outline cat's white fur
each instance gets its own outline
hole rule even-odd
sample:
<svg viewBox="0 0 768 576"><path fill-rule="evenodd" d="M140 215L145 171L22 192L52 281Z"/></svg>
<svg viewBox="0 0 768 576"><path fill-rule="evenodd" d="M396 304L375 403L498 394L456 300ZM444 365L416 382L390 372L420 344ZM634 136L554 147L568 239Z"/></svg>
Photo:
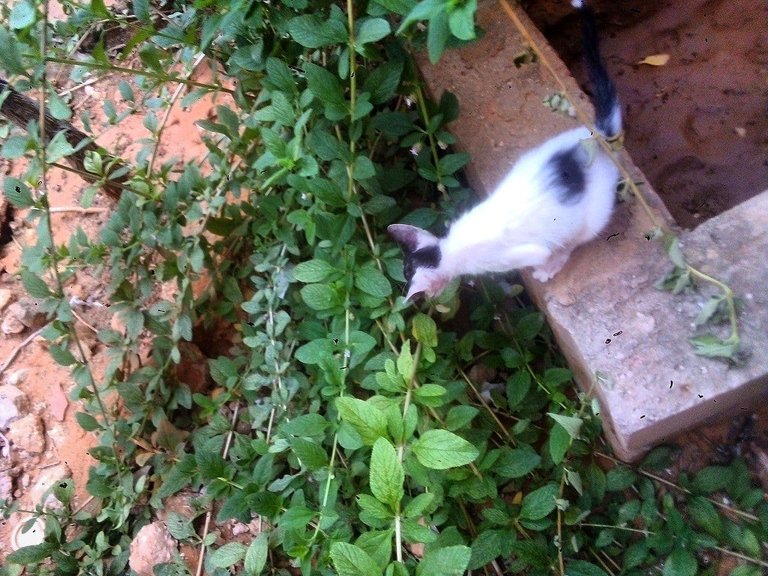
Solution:
<svg viewBox="0 0 768 576"><path fill-rule="evenodd" d="M454 222L443 239L416 226L392 224L388 230L403 247L410 272L408 299L421 292L430 297L439 294L451 279L464 274L477 274L533 267L533 277L545 282L560 271L575 247L592 239L604 228L611 216L619 172L612 159L593 138L590 129L582 126L556 136L524 154L493 193L488 198ZM598 43L592 11L582 0L572 0L572 5L582 13L586 61L593 88L597 128L609 139L618 136L621 130L621 109L612 83L600 59ZM419 250L439 246L438 250ZM576 165L580 173L573 175Z"/></svg>
<svg viewBox="0 0 768 576"><path fill-rule="evenodd" d="M417 240L416 249L438 244L442 253L438 268L420 268L415 271L406 299L422 292L429 297L439 294L450 280L460 275L499 272L534 266L533 277L546 282L560 270L575 247L593 238L605 227L612 213L618 170L612 160L592 138L591 132L585 126L562 133L524 154L493 193L484 201L455 221L443 239L419 228L398 224L391 226L392 233L408 228ZM583 154L589 155L589 163L585 173L585 191L576 204L564 204L548 189L549 175L547 163L555 152L568 150L580 144Z"/></svg>

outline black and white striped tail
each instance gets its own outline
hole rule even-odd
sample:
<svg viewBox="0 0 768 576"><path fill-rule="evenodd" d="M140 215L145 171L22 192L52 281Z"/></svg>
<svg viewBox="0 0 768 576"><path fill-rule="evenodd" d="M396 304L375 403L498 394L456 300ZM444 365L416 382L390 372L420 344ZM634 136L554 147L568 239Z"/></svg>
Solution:
<svg viewBox="0 0 768 576"><path fill-rule="evenodd" d="M622 118L620 105L615 87L609 76L600 56L598 37L594 15L591 9L584 0L572 0L572 4L581 14L585 59L589 76L593 91L593 104L595 108L595 126L606 138L611 139L617 137L622 131Z"/></svg>

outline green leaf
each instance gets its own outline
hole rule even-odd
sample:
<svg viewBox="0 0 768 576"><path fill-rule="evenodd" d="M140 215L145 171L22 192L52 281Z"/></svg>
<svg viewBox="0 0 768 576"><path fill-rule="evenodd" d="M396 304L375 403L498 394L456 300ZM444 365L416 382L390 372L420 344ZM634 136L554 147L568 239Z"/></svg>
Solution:
<svg viewBox="0 0 768 576"><path fill-rule="evenodd" d="M289 443L293 452L300 460L304 466L311 471L315 471L327 467L329 462L329 459L326 452L318 443L302 438L290 438Z"/></svg>
<svg viewBox="0 0 768 576"><path fill-rule="evenodd" d="M332 121L337 121L349 116L349 109L345 99L342 87L337 77L318 65L311 63L304 64L304 70L310 92L319 100L323 103L326 117Z"/></svg>
<svg viewBox="0 0 768 576"><path fill-rule="evenodd" d="M343 44L347 42L348 38L348 34L347 29L343 22L332 18L326 21L324 21L315 15L303 15L292 18L288 23L288 31L295 41L305 47L310 48L318 48L333 44Z"/></svg>
<svg viewBox="0 0 768 576"><path fill-rule="evenodd" d="M40 562L51 556L56 547L52 542L45 542L40 544L21 547L17 550L10 553L6 558L8 562L22 565L31 564L35 564Z"/></svg>
<svg viewBox="0 0 768 576"><path fill-rule="evenodd" d="M176 512L169 512L165 521L168 531L173 538L177 540L185 540L196 536L196 532L192 523L192 520Z"/></svg>
<svg viewBox="0 0 768 576"><path fill-rule="evenodd" d="M444 12L444 0L423 0L411 9L411 10L403 20L396 33L400 34L413 23L420 20L431 19L438 13Z"/></svg>
<svg viewBox="0 0 768 576"><path fill-rule="evenodd" d="M694 346L694 350L697 355L713 358L727 358L734 359L739 349L739 341L728 338L724 340L710 334L703 335L689 338L689 342Z"/></svg>
<svg viewBox="0 0 768 576"><path fill-rule="evenodd" d="M391 31L389 23L384 18L367 18L357 22L358 29L356 35L355 41L357 45L362 45L380 40L388 35Z"/></svg>
<svg viewBox="0 0 768 576"><path fill-rule="evenodd" d="M509 530L490 530L486 529L479 533L472 543L472 554L468 568L471 570L477 570L488 564L498 557L503 556L508 556L512 549L513 540L514 534L510 534Z"/></svg>
<svg viewBox="0 0 768 576"><path fill-rule="evenodd" d="M444 430L430 430L423 433L413 445L412 450L421 464L427 468L441 470L465 465L475 460L479 454L478 449L473 445L454 433Z"/></svg>
<svg viewBox="0 0 768 576"><path fill-rule="evenodd" d="M696 560L692 554L686 549L680 546L676 546L665 562L662 571L663 576L695 576L698 572L698 565Z"/></svg>
<svg viewBox="0 0 768 576"><path fill-rule="evenodd" d="M404 496L404 472L403 467L398 458L396 450L389 441L381 437L374 442L370 463L369 480L371 491L376 498L394 509Z"/></svg>
<svg viewBox="0 0 768 576"><path fill-rule="evenodd" d="M0 66L12 74L25 75L26 71L21 59L18 43L14 35L8 30L4 26L0 25Z"/></svg>
<svg viewBox="0 0 768 576"><path fill-rule="evenodd" d="M372 296L383 298L390 296L392 292L392 288L390 283L386 276L376 268L372 267L362 268L355 272L354 279L355 286L362 291Z"/></svg>
<svg viewBox="0 0 768 576"><path fill-rule="evenodd" d="M678 268L685 269L687 268L685 257L680 246L678 237L667 235L664 239L665 248L670 259Z"/></svg>
<svg viewBox="0 0 768 576"><path fill-rule="evenodd" d="M406 506L403 512L403 516L407 518L419 517L432 505L435 500L435 495L432 493L422 493L413 498Z"/></svg>
<svg viewBox="0 0 768 576"><path fill-rule="evenodd" d="M302 298L306 305L313 309L318 311L330 309L339 304L337 293L333 288L327 285L319 284L307 284L300 291Z"/></svg>
<svg viewBox="0 0 768 576"><path fill-rule="evenodd" d="M298 436L322 436L330 423L322 415L314 413L309 413L298 416L288 421L284 421L280 426L280 430L286 434Z"/></svg>
<svg viewBox="0 0 768 576"><path fill-rule="evenodd" d="M542 313L538 312L530 312L523 316L517 323L515 327L514 335L522 341L529 341L536 337L544 326L544 317Z"/></svg>
<svg viewBox="0 0 768 576"><path fill-rule="evenodd" d="M144 24L151 24L151 17L149 9L149 0L134 0L132 3L134 15L135 15L138 21Z"/></svg>
<svg viewBox="0 0 768 576"><path fill-rule="evenodd" d="M363 181L374 177L376 174L375 168L371 160L365 156L356 156L353 168L353 178L358 181Z"/></svg>
<svg viewBox="0 0 768 576"><path fill-rule="evenodd" d="M550 455L554 464L560 464L571 445L572 439L567 430L560 425L556 423L551 430L548 443Z"/></svg>
<svg viewBox="0 0 768 576"><path fill-rule="evenodd" d="M11 11L8 22L12 29L21 29L32 25L36 19L36 11L35 6L26 0L21 0L16 2Z"/></svg>
<svg viewBox="0 0 768 576"><path fill-rule="evenodd" d="M510 408L516 407L524 400L528 393L532 382L531 377L529 372L522 370L516 372L508 379L506 387L507 402Z"/></svg>
<svg viewBox="0 0 768 576"><path fill-rule="evenodd" d="M526 495L523 499L520 514L520 519L531 520L537 520L547 517L555 508L559 490L557 484L550 483Z"/></svg>
<svg viewBox="0 0 768 576"><path fill-rule="evenodd" d="M342 420L352 425L366 445L373 445L379 437L386 437L387 423L385 414L380 410L368 402L359 399L348 397L341 397L336 399L336 406Z"/></svg>
<svg viewBox="0 0 768 576"><path fill-rule="evenodd" d="M417 565L416 576L462 576L468 567L472 551L469 547L461 545L449 546L428 551Z"/></svg>
<svg viewBox="0 0 768 576"><path fill-rule="evenodd" d="M608 574L601 568L589 562L581 560L574 560L567 563L565 572L566 576L608 576Z"/></svg>
<svg viewBox="0 0 768 576"><path fill-rule="evenodd" d="M243 559L246 553L246 547L242 544L238 542L230 542L213 551L209 559L210 564L215 568L227 568L233 565Z"/></svg>
<svg viewBox="0 0 768 576"><path fill-rule="evenodd" d="M15 134L5 139L2 148L2 155L5 159L10 160L21 158L25 155L32 142L28 135ZM4 188L6 195L11 199L11 194L15 191L20 193L14 189L17 188L28 191L27 186L17 179L11 177L5 179Z"/></svg>
<svg viewBox="0 0 768 576"><path fill-rule="evenodd" d="M301 282L308 283L320 282L324 280L336 270L331 264L324 260L320 259L311 260L299 263L294 269L293 274L295 279Z"/></svg>
<svg viewBox="0 0 768 576"><path fill-rule="evenodd" d="M384 566L388 564L391 558L392 546L392 537L395 531L391 528L386 530L374 530L361 534L354 543L356 545L368 553L377 565Z"/></svg>
<svg viewBox="0 0 768 576"><path fill-rule="evenodd" d="M695 489L706 494L725 489L728 486L733 482L733 474L730 468L723 466L707 466L696 473L693 484Z"/></svg>
<svg viewBox="0 0 768 576"><path fill-rule="evenodd" d="M453 431L466 427L474 418L479 413L479 409L472 406L464 405L451 407L446 417L445 424L446 429Z"/></svg>
<svg viewBox="0 0 768 576"><path fill-rule="evenodd" d="M432 64L436 64L439 60L447 44L450 34L449 18L448 13L442 9L431 18L427 33L427 46L429 59Z"/></svg>
<svg viewBox="0 0 768 576"><path fill-rule="evenodd" d="M47 160L52 163L57 161L70 155L74 152L73 146L67 141L65 132L61 131L54 136L48 144L46 148Z"/></svg>
<svg viewBox="0 0 768 576"><path fill-rule="evenodd" d="M69 107L63 99L54 91L51 91L49 98L49 108L52 116L57 119L62 120L70 120L72 113Z"/></svg>
<svg viewBox="0 0 768 576"><path fill-rule="evenodd" d="M721 518L710 501L701 496L692 496L687 504L687 509L694 523L702 528L709 534L717 538L721 538L723 533L723 526Z"/></svg>
<svg viewBox="0 0 768 576"><path fill-rule="evenodd" d="M401 61L397 60L391 60L379 66L368 75L363 85L363 90L370 93L370 100L372 104L384 104L393 98L399 85L403 69L403 65ZM401 113L392 112L388 114L403 114ZM412 129L412 122L408 121ZM410 129L403 133L407 133Z"/></svg>
<svg viewBox="0 0 768 576"><path fill-rule="evenodd" d="M295 358L304 364L313 365L318 364L323 360L334 354L336 347L332 340L325 338L320 338L307 343L298 348L295 353Z"/></svg>
<svg viewBox="0 0 768 576"><path fill-rule="evenodd" d="M77 421L81 428L89 432L97 430L102 429L101 425L92 415L82 412L77 412L75 415Z"/></svg>
<svg viewBox="0 0 768 576"><path fill-rule="evenodd" d="M359 547L345 542L336 542L331 547L330 556L339 576L376 576L382 574L382 570L373 560L369 554Z"/></svg>
<svg viewBox="0 0 768 576"><path fill-rule="evenodd" d="M417 129L412 118L409 114L402 112L396 112L384 111L376 115L373 119L372 126L387 135L393 137L399 137Z"/></svg>
<svg viewBox="0 0 768 576"><path fill-rule="evenodd" d="M268 534L265 532L261 532L257 536L251 543L247 549L244 561L244 574L247 576L257 576L261 574L266 565L268 557Z"/></svg>
<svg viewBox="0 0 768 576"><path fill-rule="evenodd" d="M462 40L471 40L475 38L474 21L474 17L477 6L477 0L466 0L463 4L459 6L450 13L449 22L451 33L458 38Z"/></svg>
<svg viewBox="0 0 768 576"><path fill-rule="evenodd" d="M532 472L541 462L541 456L529 446L525 445L515 449L503 448L501 454L493 465L493 469L503 478L520 478Z"/></svg>
<svg viewBox="0 0 768 576"><path fill-rule="evenodd" d="M412 320L412 332L415 339L426 346L433 347L437 346L438 341L437 332L437 327L435 321L429 316L419 312Z"/></svg>
<svg viewBox="0 0 768 576"><path fill-rule="evenodd" d="M442 175L450 175L466 165L470 158L469 154L465 153L456 153L452 154L449 154L439 159L438 166Z"/></svg>
<svg viewBox="0 0 768 576"><path fill-rule="evenodd" d="M34 298L44 299L50 297L52 293L46 282L41 278L29 270L23 270L21 274L22 278L22 282L28 294Z"/></svg>
<svg viewBox="0 0 768 576"><path fill-rule="evenodd" d="M578 438L583 422L582 418L573 417L549 412L546 414L553 419L568 432L569 436L574 440Z"/></svg>
<svg viewBox="0 0 768 576"><path fill-rule="evenodd" d="M712 296L704 305L694 321L695 326L701 326L709 321L720 309L724 308L725 300L724 296L720 295L721 296Z"/></svg>
<svg viewBox="0 0 768 576"><path fill-rule="evenodd" d="M606 489L609 491L621 491L630 487L636 480L636 475L630 468L622 466L618 466L608 471L606 478Z"/></svg>

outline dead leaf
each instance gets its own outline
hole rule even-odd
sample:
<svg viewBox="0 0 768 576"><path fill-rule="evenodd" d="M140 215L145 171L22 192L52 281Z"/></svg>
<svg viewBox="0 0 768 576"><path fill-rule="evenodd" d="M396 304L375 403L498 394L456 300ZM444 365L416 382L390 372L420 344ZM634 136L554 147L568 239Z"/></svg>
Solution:
<svg viewBox="0 0 768 576"><path fill-rule="evenodd" d="M653 66L663 66L667 64L670 58L670 54L662 53L660 54L656 54L650 55L646 57L642 60L637 63L639 64L645 64Z"/></svg>

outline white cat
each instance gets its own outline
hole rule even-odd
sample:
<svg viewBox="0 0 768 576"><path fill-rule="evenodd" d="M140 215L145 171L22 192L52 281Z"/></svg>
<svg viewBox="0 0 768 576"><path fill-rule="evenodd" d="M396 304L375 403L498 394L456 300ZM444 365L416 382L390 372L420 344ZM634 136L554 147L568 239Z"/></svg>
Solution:
<svg viewBox="0 0 768 576"><path fill-rule="evenodd" d="M440 238L421 228L404 224L392 224L387 229L404 251L404 274L408 282L407 299L421 293L429 297L439 294L451 279L460 275L507 271L532 266L534 278L545 282L559 272L575 247L594 238L608 223L613 209L619 170L604 150L593 141L591 130L583 126L555 136L522 156L494 192L485 200L452 224L445 237ZM600 58L594 18L590 8L581 0L572 2L582 15L585 58L594 92L593 99L596 115L595 127L608 139L617 137L622 130L621 111L615 89Z"/></svg>

